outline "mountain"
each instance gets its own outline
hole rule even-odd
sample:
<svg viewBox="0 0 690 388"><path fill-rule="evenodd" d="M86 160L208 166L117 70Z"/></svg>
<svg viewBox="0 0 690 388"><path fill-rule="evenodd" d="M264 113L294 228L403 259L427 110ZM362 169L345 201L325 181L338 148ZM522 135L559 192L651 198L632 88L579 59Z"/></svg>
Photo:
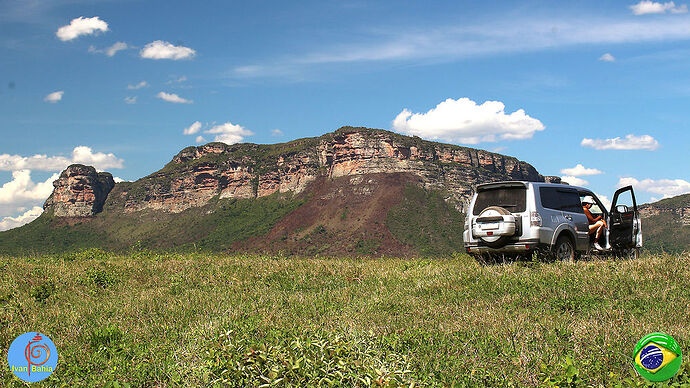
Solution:
<svg viewBox="0 0 690 388"><path fill-rule="evenodd" d="M433 142L376 129L344 127L332 133L278 144L235 144L213 143L185 148L160 170L134 182L114 183L111 175L88 166L74 165L67 168L54 183L54 191L44 205L45 212L36 220L19 228L0 233L0 253L58 252L83 247L99 247L115 250L125 250L134 245L152 248L276 252L287 254L354 255L446 255L462 249L463 211L475 185L496 180L545 181L544 177L529 164L512 157L481 150ZM557 177L545 177L553 182Z"/></svg>
<svg viewBox="0 0 690 388"><path fill-rule="evenodd" d="M674 253L690 250L690 194L684 194L678 196L661 200L653 203L640 205L639 209L642 220L643 243L646 249L657 251L663 250Z"/></svg>

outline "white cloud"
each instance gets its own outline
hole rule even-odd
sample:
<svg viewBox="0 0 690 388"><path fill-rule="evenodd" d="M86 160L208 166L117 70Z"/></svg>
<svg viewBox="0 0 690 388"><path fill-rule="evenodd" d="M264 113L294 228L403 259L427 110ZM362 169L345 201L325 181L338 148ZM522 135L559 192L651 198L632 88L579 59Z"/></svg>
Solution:
<svg viewBox="0 0 690 388"><path fill-rule="evenodd" d="M590 183L586 180L572 176L561 176L561 180L571 185L580 186L585 186L589 184Z"/></svg>
<svg viewBox="0 0 690 388"><path fill-rule="evenodd" d="M599 150L607 150L611 149L616 150L656 150L659 146L658 141L649 135L636 136L632 134L627 134L624 140L619 137L608 139L594 139L584 138L580 144L584 147L590 147Z"/></svg>
<svg viewBox="0 0 690 388"><path fill-rule="evenodd" d="M168 102L175 103L192 104L193 102L192 100L188 100L181 97L176 94L172 93L166 93L161 91L155 96L163 100Z"/></svg>
<svg viewBox="0 0 690 388"><path fill-rule="evenodd" d="M196 137L195 140L196 143L202 143L206 142L206 139L202 136L200 135Z"/></svg>
<svg viewBox="0 0 690 388"><path fill-rule="evenodd" d="M603 195L601 195L595 192L595 194L601 201L607 210L610 210L611 208L611 201L607 196Z"/></svg>
<svg viewBox="0 0 690 388"><path fill-rule="evenodd" d="M111 46L104 49L98 49L93 45L89 47L88 51L91 53L105 53L108 57L112 57L119 51L125 50L131 47L124 42L116 42Z"/></svg>
<svg viewBox="0 0 690 388"><path fill-rule="evenodd" d="M239 125L232 124L231 122L226 122L226 123L214 126L210 129L204 132L210 134L215 134L214 141L221 142L228 144L232 144L240 142L244 139L245 136L250 136L254 133L250 131Z"/></svg>
<svg viewBox="0 0 690 388"><path fill-rule="evenodd" d="M56 35L60 40L65 41L72 40L82 35L89 35L99 31L103 32L108 31L108 24L97 16L96 17L88 18L81 17L71 20L70 24L61 27L57 30Z"/></svg>
<svg viewBox="0 0 690 388"><path fill-rule="evenodd" d="M140 51L140 55L142 58L157 59L167 59L178 60L191 58L196 55L196 51L188 47L180 46L176 46L168 42L157 40L148 44Z"/></svg>
<svg viewBox="0 0 690 388"><path fill-rule="evenodd" d="M35 206L24 213L18 216L14 217L5 217L0 220L0 231L3 231L18 227L28 223L32 221L41 215L43 211L43 208L39 206Z"/></svg>
<svg viewBox="0 0 690 388"><path fill-rule="evenodd" d="M123 42L116 42L116 43L109 47L105 49L105 52L107 56L111 57L115 55L118 51L124 50L128 48L127 44Z"/></svg>
<svg viewBox="0 0 690 388"><path fill-rule="evenodd" d="M602 174L602 171L594 168L586 168L581 164L577 164L575 167L563 169L560 172L567 175L574 176L578 176L595 175Z"/></svg>
<svg viewBox="0 0 690 388"><path fill-rule="evenodd" d="M624 187L622 186L632 185L634 189L661 195L665 198L671 197L683 194L690 193L690 182L680 179L661 179L657 180L649 179L638 180L632 177L623 177L619 179L618 187Z"/></svg>
<svg viewBox="0 0 690 388"><path fill-rule="evenodd" d="M34 183L31 178L31 170L19 170L12 172L12 180L4 184L0 187L0 204L5 205L9 205L16 207L37 201L44 201L52 193L53 187L52 183L59 177L59 174L54 174L49 178L43 182Z"/></svg>
<svg viewBox="0 0 690 388"><path fill-rule="evenodd" d="M143 88L149 86L149 85L146 81L142 81L134 85L128 85L127 89L134 90Z"/></svg>
<svg viewBox="0 0 690 388"><path fill-rule="evenodd" d="M687 13L688 11L687 5L684 4L677 7L673 1L664 3L651 1L647 0L643 0L636 4L630 6L630 8L635 15L656 14L663 14L667 12L674 13Z"/></svg>
<svg viewBox="0 0 690 388"><path fill-rule="evenodd" d="M615 62L616 59L615 58L612 54L608 53L606 53L604 54L598 58L599 61L610 62Z"/></svg>
<svg viewBox="0 0 690 388"><path fill-rule="evenodd" d="M605 45L684 40L690 39L690 18L683 17L659 19L655 18L633 19L622 16L607 17L578 14L563 16L546 15L542 16L511 14L511 17L484 19L473 23L421 26L387 26L353 35L346 41L329 41L311 52L301 52L277 58L269 58L259 63L240 64L229 71L229 75L238 78L261 77L283 77L301 80L314 74L317 65L365 62L404 61L448 61L487 56L560 49L584 45Z"/></svg>
<svg viewBox="0 0 690 388"><path fill-rule="evenodd" d="M137 96L128 96L124 98L124 101L128 104L136 104L137 98Z"/></svg>
<svg viewBox="0 0 690 388"><path fill-rule="evenodd" d="M93 152L90 147L82 146L77 146L73 150L70 158L59 156L35 155L27 157L18 155L0 154L0 171L6 171L29 170L52 171L61 171L69 165L75 163L80 163L94 166L97 170L101 171L112 168L123 168L124 161L116 156L112 153Z"/></svg>
<svg viewBox="0 0 690 388"><path fill-rule="evenodd" d="M462 98L455 100L449 98L425 113L413 113L405 109L394 119L392 125L395 130L410 135L414 135L429 139L472 144L502 140L510 140L531 138L535 132L546 128L540 121L527 115L522 108L512 113L506 115L504 103L497 101L487 101L480 105L467 98Z"/></svg>
<svg viewBox="0 0 690 388"><path fill-rule="evenodd" d="M90 147L84 146L79 146L74 148L72 155L72 163L79 163L92 166L101 171L112 168L116 168L119 169L124 167L124 162L122 159L118 158L112 153L102 153L98 152L94 153Z"/></svg>
<svg viewBox="0 0 690 388"><path fill-rule="evenodd" d="M201 122L197 121L196 121L188 127L183 129L183 134L186 135L190 135L195 134L200 131L202 126Z"/></svg>
<svg viewBox="0 0 690 388"><path fill-rule="evenodd" d="M283 132L279 129L274 129L272 130L271 131L271 135L277 137L283 136Z"/></svg>
<svg viewBox="0 0 690 388"><path fill-rule="evenodd" d="M45 96L44 101L51 103L56 103L60 101L61 101L64 91L57 91L49 94Z"/></svg>

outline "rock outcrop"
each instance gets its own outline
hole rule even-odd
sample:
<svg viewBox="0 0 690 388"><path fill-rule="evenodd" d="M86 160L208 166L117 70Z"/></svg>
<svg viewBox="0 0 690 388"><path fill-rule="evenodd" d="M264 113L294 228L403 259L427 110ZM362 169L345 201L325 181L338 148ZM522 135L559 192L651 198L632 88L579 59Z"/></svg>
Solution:
<svg viewBox="0 0 690 388"><path fill-rule="evenodd" d="M44 210L52 210L54 215L60 217L86 217L91 216L101 211L108 195L115 185L112 175L106 172L97 172L94 167L77 164L73 164L63 171L58 179L53 182L54 191L44 204Z"/></svg>
<svg viewBox="0 0 690 388"><path fill-rule="evenodd" d="M134 182L118 183L108 198L106 207L129 213L149 209L175 213L204 205L214 198L254 198L287 192L300 193L319 177L334 178L345 176L384 173L408 173L418 177L425 188L443 190L446 199L461 211L476 184L498 180L545 181L543 177L529 164L512 157L481 150L427 141L382 130L362 128L344 127L334 132L315 138L301 139L286 143L268 145L211 143L183 149L162 170ZM52 201L68 200L60 213L82 213L81 203L58 193ZM76 204L76 210L66 210Z"/></svg>
<svg viewBox="0 0 690 388"><path fill-rule="evenodd" d="M686 194L675 197L666 199L653 203L640 205L639 210L640 214L643 219L662 215L669 215L673 219L678 221L681 225L690 226L690 194Z"/></svg>

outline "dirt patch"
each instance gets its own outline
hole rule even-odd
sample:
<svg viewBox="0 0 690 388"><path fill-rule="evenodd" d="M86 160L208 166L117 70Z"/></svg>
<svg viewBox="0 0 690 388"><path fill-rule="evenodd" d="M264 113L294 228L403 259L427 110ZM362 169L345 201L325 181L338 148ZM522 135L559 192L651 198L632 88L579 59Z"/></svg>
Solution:
<svg viewBox="0 0 690 388"><path fill-rule="evenodd" d="M402 173L381 173L339 177L332 179L322 177L313 182L307 191L309 198L306 203L280 220L268 234L236 243L232 250L240 250L298 255L347 256L412 256L416 254L413 248L397 240L389 231L386 225L386 219L389 209L401 201L405 186L409 184L420 184L419 178L410 174Z"/></svg>

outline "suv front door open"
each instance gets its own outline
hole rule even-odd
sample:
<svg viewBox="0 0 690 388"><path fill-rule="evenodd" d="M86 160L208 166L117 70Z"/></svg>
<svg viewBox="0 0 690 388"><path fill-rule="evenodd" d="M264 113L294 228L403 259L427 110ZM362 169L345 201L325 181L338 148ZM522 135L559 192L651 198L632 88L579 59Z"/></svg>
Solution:
<svg viewBox="0 0 690 388"><path fill-rule="evenodd" d="M640 233L640 225L636 202L632 186L626 186L616 191L613 197L611 208L609 215L609 233L611 246L615 249L626 249L635 248L637 245L638 234Z"/></svg>

